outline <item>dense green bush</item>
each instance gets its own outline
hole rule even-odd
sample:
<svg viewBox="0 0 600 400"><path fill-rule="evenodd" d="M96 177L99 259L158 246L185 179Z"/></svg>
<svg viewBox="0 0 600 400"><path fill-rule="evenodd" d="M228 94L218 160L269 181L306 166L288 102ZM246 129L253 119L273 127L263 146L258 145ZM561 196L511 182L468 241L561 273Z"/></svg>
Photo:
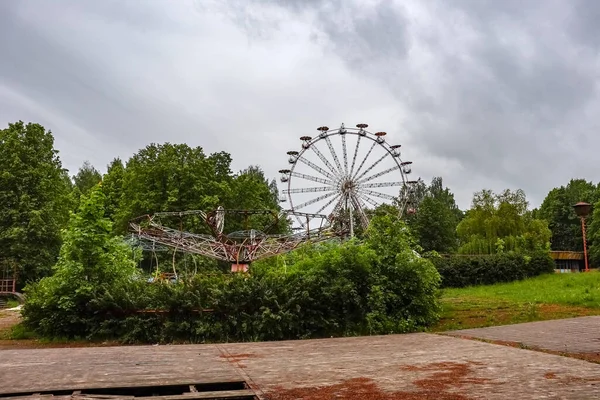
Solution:
<svg viewBox="0 0 600 400"><path fill-rule="evenodd" d="M495 254L491 255L465 256L454 255L449 257L441 257L437 256L429 257L433 262L442 277L442 287L461 287L477 285L483 285L520 280L546 273L554 272L554 263L548 252L540 251L528 255L514 252Z"/></svg>
<svg viewBox="0 0 600 400"><path fill-rule="evenodd" d="M28 300L24 310L25 323L42 335L52 337L79 337L93 339L117 338L125 342L208 342L274 340L368 334L409 332L422 329L438 319L436 295L440 277L432 263L412 252L404 224L386 217L376 217L364 243L353 241L308 247L287 257L294 262L282 269L272 260L255 264L251 274L222 274L200 275L174 283L148 284L137 276L116 240L103 236L111 228L102 224L101 209L88 212L94 201L88 201L73 220L54 276L28 288ZM75 241L85 251L73 255ZM96 255L88 260L84 255L89 252ZM99 193L93 192L91 200L98 199Z"/></svg>
<svg viewBox="0 0 600 400"><path fill-rule="evenodd" d="M63 235L63 242L57 263L53 268L53 275L26 287L25 291L27 295L23 313L26 323L34 327L37 332L45 336L61 336L72 337L79 336L94 329L97 323L97 316L107 312L104 308L105 299L113 296L117 293L125 293L137 275L136 264L130 247L117 237L112 237L110 233L112 228L110 221L104 218L104 196L98 186L91 191L89 197L82 196L79 211L71 217L68 228ZM122 296L121 301L127 300Z"/></svg>

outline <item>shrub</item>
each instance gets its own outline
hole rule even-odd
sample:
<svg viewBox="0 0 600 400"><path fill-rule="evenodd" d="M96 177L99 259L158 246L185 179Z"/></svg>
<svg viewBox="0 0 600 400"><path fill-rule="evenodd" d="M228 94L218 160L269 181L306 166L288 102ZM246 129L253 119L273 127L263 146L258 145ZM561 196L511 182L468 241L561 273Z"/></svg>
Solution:
<svg viewBox="0 0 600 400"><path fill-rule="evenodd" d="M88 262L71 255L71 241L67 239L55 275L28 289L28 300L24 312L26 324L45 336L100 339L117 338L124 342L212 342L273 340L405 332L422 329L438 319L436 293L441 278L432 263L412 252L402 224L381 218L365 243L351 241L340 244L333 243L302 249L299 254L289 256L295 261L284 270L278 267L276 262L257 263L251 274L228 274L200 275L174 283L148 283L133 278L130 262L113 239L100 238L75 221L70 232L77 237L82 234L97 245L103 242L105 250L115 262L110 269L98 247L88 247L98 257ZM92 272L103 279L87 279ZM387 236L381 247L381 235Z"/></svg>
<svg viewBox="0 0 600 400"><path fill-rule="evenodd" d="M27 295L23 311L24 323L42 335L53 337L61 336L72 337L84 336L93 331L105 314L109 314L114 310L106 307L107 299L112 299L112 308L125 308L127 288L131 285L136 274L136 262L131 258L132 250L121 238L111 236L111 222L104 217L104 196L98 186L90 194L89 198L84 197L78 212L71 216L68 229L64 233L58 262L53 268L54 274L26 287L25 291Z"/></svg>
<svg viewBox="0 0 600 400"><path fill-rule="evenodd" d="M513 252L488 255L465 256L435 257L430 257L442 278L442 287L463 287L477 285L487 285L502 282L509 282L539 275L545 273L554 272L554 262L547 252L540 251L529 254L522 254Z"/></svg>
<svg viewBox="0 0 600 400"><path fill-rule="evenodd" d="M188 281L172 284L132 285L137 288L128 291L139 297L135 308L159 308L166 312L159 315L131 313L120 318L107 318L89 337L105 337L110 334L126 342L211 342L273 340L404 332L422 329L437 319L437 305L433 291L438 286L423 282L427 275L439 276L428 260L413 257L399 260L396 265L380 266L378 256L370 247L354 242L348 242L342 245L321 245L318 251L307 252L298 262L290 266L287 273L280 270L257 268L251 275L229 274L206 276L199 275ZM212 310L203 313L198 310Z"/></svg>
<svg viewBox="0 0 600 400"><path fill-rule="evenodd" d="M374 270L374 289L370 295L371 301L379 307L374 307L369 316L374 332L397 332L413 330L432 324L439 318L439 306L436 296L441 280L440 275L430 260L420 257L413 249L415 242L404 222L388 214L378 214L373 217L367 230L366 241L367 246L375 251L377 261Z"/></svg>

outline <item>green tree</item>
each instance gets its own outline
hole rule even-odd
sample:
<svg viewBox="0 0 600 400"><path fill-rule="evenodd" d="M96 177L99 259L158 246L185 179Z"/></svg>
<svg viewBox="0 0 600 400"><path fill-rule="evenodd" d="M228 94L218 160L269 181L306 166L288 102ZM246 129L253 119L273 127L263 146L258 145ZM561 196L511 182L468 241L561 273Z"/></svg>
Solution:
<svg viewBox="0 0 600 400"><path fill-rule="evenodd" d="M76 337L94 330L99 325L95 318L104 318L104 313L110 312L116 298L123 299L137 272L135 259L132 255L132 250L122 239L111 235L112 224L105 216L104 202L106 198L98 185L90 191L89 197L83 196L78 212L72 214L68 228L65 233L58 261L54 267L54 274L26 288L27 299L23 312L25 323L43 335ZM114 296L118 290L120 296Z"/></svg>
<svg viewBox="0 0 600 400"><path fill-rule="evenodd" d="M448 188L443 186L442 177L434 177L431 183L426 189L418 206L415 214L406 219L417 240L424 251L435 251L443 253L447 253L456 250L458 243L456 228L462 217L462 213L456 204L453 193Z"/></svg>
<svg viewBox="0 0 600 400"><path fill-rule="evenodd" d="M594 204L600 200L600 188L592 183L583 179L571 179L567 185L552 189L548 194L542 203L537 213L538 217L546 220L552 233L551 246L552 250L579 251L583 251L580 220L576 215L573 209L573 205L580 201L587 202ZM594 224L594 215L590 215L587 222L590 227L590 237L595 236L600 230L598 224ZM596 242L600 245L600 240L593 240Z"/></svg>
<svg viewBox="0 0 600 400"><path fill-rule="evenodd" d="M106 197L105 206L105 213L106 217L114 221L117 214L121 208L121 206L123 195L123 183L125 171L125 168L120 158L116 158L108 165L107 172L103 177L101 186L102 191Z"/></svg>
<svg viewBox="0 0 600 400"><path fill-rule="evenodd" d="M78 211L80 199L82 195L87 195L93 187L97 185L102 180L101 174L92 165L87 159L79 169L77 174L72 177L72 190L70 196L72 200L72 211Z"/></svg>
<svg viewBox="0 0 600 400"><path fill-rule="evenodd" d="M82 195L87 195L91 189L95 186L102 180L102 176L98 170L88 161L86 159L83 164L79 169L77 174L73 176L73 179L75 186L79 191Z"/></svg>
<svg viewBox="0 0 600 400"><path fill-rule="evenodd" d="M277 212L281 209L279 204L276 183L267 179L259 166L250 166L235 176L230 185L230 195L226 203L226 207L231 209L264 210L272 210ZM257 215L252 217L248 220L248 226L261 230L272 224L273 220L273 216L261 216ZM268 233L282 233L288 228L288 221L282 218L279 223L272 227ZM228 227L226 219L226 227L229 231L235 230L246 229L240 221L237 223L232 220Z"/></svg>
<svg viewBox="0 0 600 400"><path fill-rule="evenodd" d="M118 213L116 230L120 233L126 232L129 220L140 215L166 211L177 211L197 209L208 210L224 204L230 193L230 186L232 179L230 172L231 157L226 153L216 153L207 157L201 147L192 148L185 144L150 144L130 158L125 169L122 186L123 190L122 202Z"/></svg>
<svg viewBox="0 0 600 400"><path fill-rule="evenodd" d="M431 261L418 255L413 249L413 240L410 231L404 222L392 214L385 212L378 212L371 220L366 233L365 244L377 254L377 262L373 270L373 285L370 297L370 303L372 310L368 318L373 330L380 332L385 331L390 332L409 331L410 329L398 329L397 324L414 324L413 329L418 326L426 326L437 320L439 309L436 296L441 280L439 273Z"/></svg>
<svg viewBox="0 0 600 400"><path fill-rule="evenodd" d="M261 168L255 165L247 168L237 174L231 183L231 194L228 200L228 207L240 209L271 209L276 210L280 208L278 203L277 190L277 186L273 187L273 182L269 182Z"/></svg>
<svg viewBox="0 0 600 400"><path fill-rule="evenodd" d="M17 266L20 284L30 280L35 280L48 274L58 255L60 244L60 230L67 224L70 206L69 189L69 178L60 161L58 151L54 149L54 139L52 133L39 124L30 123L26 125L21 120L0 131L0 266Z"/></svg>
<svg viewBox="0 0 600 400"><path fill-rule="evenodd" d="M458 224L457 229L460 244L459 253L470 254L492 254L504 251L531 251L548 249L551 232L546 221L533 218L532 213L528 209L528 205L524 191L520 189L513 191L507 190L495 195L491 190L483 190L474 194L472 206L467 212L464 219Z"/></svg>

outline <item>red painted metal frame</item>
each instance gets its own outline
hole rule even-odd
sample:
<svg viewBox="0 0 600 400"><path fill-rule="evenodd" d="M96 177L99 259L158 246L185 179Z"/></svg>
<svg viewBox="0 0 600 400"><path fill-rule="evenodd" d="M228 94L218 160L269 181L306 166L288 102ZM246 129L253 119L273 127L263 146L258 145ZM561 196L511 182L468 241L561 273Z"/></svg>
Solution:
<svg viewBox="0 0 600 400"><path fill-rule="evenodd" d="M12 294L16 293L17 274L16 269L14 267L12 277L8 278L11 274L5 274L1 280L0 278L0 294Z"/></svg>
<svg viewBox="0 0 600 400"><path fill-rule="evenodd" d="M582 216L580 217L581 221L582 230L583 244L584 255L585 267L585 272L589 272L588 258L587 251L586 229L585 226L585 218L586 217Z"/></svg>
<svg viewBox="0 0 600 400"><path fill-rule="evenodd" d="M0 279L0 294L9 294L16 293L16 279Z"/></svg>
<svg viewBox="0 0 600 400"><path fill-rule="evenodd" d="M584 255L585 267L585 271L588 272L589 270L587 251L587 243L586 236L585 219L590 213L592 209L592 205L589 203L583 202L579 202L573 206L574 210L576 214L580 217L581 221L582 232L583 244Z"/></svg>

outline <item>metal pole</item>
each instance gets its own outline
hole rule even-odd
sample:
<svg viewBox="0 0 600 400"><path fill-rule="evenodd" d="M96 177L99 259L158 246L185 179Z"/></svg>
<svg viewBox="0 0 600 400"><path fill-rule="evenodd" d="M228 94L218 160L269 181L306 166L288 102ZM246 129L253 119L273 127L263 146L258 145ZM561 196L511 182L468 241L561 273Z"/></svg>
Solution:
<svg viewBox="0 0 600 400"><path fill-rule="evenodd" d="M589 272L588 260L587 251L586 235L585 222L585 217L582 216L581 219L582 232L583 242L584 257L585 265L585 272Z"/></svg>
<svg viewBox="0 0 600 400"><path fill-rule="evenodd" d="M350 224L350 237L353 238L354 236L354 229L353 214L353 210L351 205L349 205L349 202L347 197L346 203L349 210Z"/></svg>

